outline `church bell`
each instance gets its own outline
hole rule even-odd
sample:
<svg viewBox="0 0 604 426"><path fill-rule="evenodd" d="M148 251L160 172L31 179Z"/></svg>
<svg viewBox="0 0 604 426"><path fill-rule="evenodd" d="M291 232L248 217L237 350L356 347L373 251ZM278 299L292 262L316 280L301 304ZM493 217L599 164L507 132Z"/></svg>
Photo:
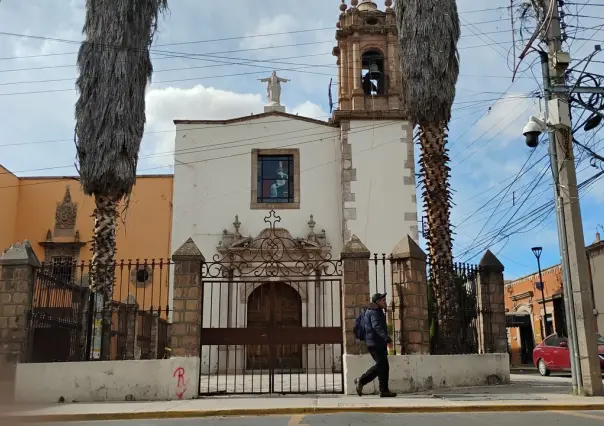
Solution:
<svg viewBox="0 0 604 426"><path fill-rule="evenodd" d="M372 62L370 65L369 70L370 78L375 80L379 79L381 73L376 63Z"/></svg>

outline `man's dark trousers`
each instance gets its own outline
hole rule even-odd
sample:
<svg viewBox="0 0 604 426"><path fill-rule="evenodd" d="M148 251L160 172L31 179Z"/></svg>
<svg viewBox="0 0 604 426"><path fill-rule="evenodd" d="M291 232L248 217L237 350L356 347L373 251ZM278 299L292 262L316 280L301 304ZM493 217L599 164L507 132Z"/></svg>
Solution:
<svg viewBox="0 0 604 426"><path fill-rule="evenodd" d="M373 381L377 376L379 383L379 388L380 392L384 392L388 391L389 371L389 366L387 348L385 347L368 347L369 352L375 362L375 364L366 371L360 378L360 382L363 386Z"/></svg>

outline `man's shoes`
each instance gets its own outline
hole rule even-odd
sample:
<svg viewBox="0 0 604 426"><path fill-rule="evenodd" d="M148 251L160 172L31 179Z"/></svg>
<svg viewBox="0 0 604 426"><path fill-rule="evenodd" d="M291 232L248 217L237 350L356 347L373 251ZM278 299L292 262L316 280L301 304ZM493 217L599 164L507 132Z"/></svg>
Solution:
<svg viewBox="0 0 604 426"><path fill-rule="evenodd" d="M380 397L383 398L393 398L397 396L397 394L393 392L389 391L383 391L385 392L380 392Z"/></svg>
<svg viewBox="0 0 604 426"><path fill-rule="evenodd" d="M356 386L356 391L359 397L363 395L363 386L360 380L358 378L354 380L354 382Z"/></svg>

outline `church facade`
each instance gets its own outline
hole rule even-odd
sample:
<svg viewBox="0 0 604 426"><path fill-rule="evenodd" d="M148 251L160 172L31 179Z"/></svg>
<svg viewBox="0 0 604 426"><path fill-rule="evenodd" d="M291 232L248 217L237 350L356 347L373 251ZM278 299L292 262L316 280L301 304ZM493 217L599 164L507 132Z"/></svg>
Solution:
<svg viewBox="0 0 604 426"><path fill-rule="evenodd" d="M204 283L203 328L241 328L291 322L304 326L341 327L340 301L338 290L326 284L330 278L304 277L300 261L339 259L344 244L355 234L372 252L389 254L400 240L408 235L418 242L418 224L412 124L406 119L401 91L395 15L388 0L384 11L371 1L361 1L349 9L343 3L336 33L337 46L333 50L339 68L338 105L328 122L287 113L280 103L280 92L296 83L276 75L260 80L267 84L268 101L264 113L225 120L208 120L193 116L176 118L175 164L171 247L175 250L191 238L207 261L221 269ZM271 355L262 348L202 345L202 374L263 367ZM294 346L278 349L277 362L304 370L340 369L341 349L325 344L302 350ZM282 257L275 263L275 252L264 255L268 242ZM383 285L372 277L372 291L383 291ZM300 279L288 275L295 270Z"/></svg>

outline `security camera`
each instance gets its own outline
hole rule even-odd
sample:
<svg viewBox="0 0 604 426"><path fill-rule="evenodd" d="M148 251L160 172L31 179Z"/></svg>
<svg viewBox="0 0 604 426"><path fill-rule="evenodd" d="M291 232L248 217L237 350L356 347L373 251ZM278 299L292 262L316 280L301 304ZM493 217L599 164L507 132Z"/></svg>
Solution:
<svg viewBox="0 0 604 426"><path fill-rule="evenodd" d="M535 148L538 146L539 140L540 135L545 131L546 125L544 121L536 117L531 116L528 122L523 129L523 134L525 138L526 145L531 148Z"/></svg>

